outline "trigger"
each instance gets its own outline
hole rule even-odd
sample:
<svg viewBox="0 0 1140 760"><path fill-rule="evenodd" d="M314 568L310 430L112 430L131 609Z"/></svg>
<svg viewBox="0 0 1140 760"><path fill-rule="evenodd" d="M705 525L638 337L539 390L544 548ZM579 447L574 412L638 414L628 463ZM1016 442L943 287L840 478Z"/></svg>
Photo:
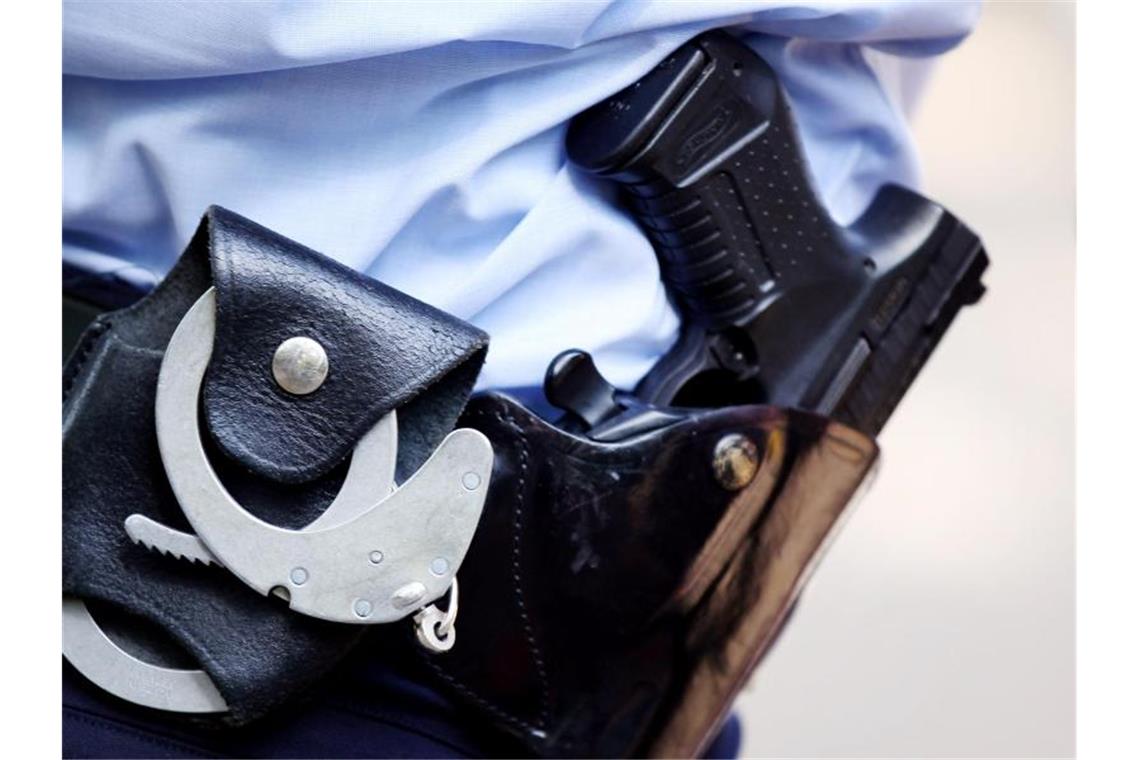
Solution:
<svg viewBox="0 0 1140 760"><path fill-rule="evenodd" d="M621 411L622 407L617 400L615 388L602 377L589 353L578 349L571 349L558 354L549 365L544 383L544 393L551 404L575 416L589 428L594 428L601 422Z"/></svg>

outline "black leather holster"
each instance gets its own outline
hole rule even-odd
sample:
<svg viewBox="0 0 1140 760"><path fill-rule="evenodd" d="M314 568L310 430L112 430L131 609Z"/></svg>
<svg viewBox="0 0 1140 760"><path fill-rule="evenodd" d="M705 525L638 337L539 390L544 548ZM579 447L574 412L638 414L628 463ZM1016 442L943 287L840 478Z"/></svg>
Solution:
<svg viewBox="0 0 1140 760"><path fill-rule="evenodd" d="M537 755L695 757L710 743L736 696L774 638L830 534L877 457L877 446L863 434L815 415L759 405L687 411L653 430L615 441L597 441L553 427L505 395L482 394L473 398L460 422L486 432L497 452L492 487L476 537L464 566L462 634L451 652L427 659L434 671L454 692L519 738ZM736 481L725 480L722 443L742 438L755 445L755 469Z"/></svg>

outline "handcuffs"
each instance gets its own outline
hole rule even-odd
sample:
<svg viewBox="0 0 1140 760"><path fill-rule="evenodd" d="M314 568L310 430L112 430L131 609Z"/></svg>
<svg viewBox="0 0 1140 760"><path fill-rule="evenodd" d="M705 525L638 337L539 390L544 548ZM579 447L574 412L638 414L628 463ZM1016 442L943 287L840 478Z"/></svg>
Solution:
<svg viewBox="0 0 1140 760"><path fill-rule="evenodd" d="M397 487L394 481L397 438L396 411L389 412L359 441L337 497L321 516L301 530L288 530L268 523L249 513L228 493L211 466L201 442L197 410L199 393L213 344L215 295L212 289L200 297L182 319L167 348L158 380L156 423L159 447L169 483L196 534L177 531L138 513L127 518L123 529L133 540L163 554L227 568L257 592L282 596L294 612L340 623L365 624L389 623L413 615L418 639L431 651L447 651L454 643L458 599L456 575L477 526L489 482L493 454L485 435L470 429L453 430L416 474ZM80 672L111 693L130 702L177 712L222 712L227 705L203 671L163 668L141 661L106 637L80 599L64 598L64 654ZM451 589L451 599L446 613L430 604Z"/></svg>

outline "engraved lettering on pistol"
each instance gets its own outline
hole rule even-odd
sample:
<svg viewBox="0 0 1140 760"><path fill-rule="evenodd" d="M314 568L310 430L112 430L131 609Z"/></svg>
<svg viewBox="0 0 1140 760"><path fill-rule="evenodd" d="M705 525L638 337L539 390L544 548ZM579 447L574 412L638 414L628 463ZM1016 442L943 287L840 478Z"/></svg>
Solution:
<svg viewBox="0 0 1140 760"><path fill-rule="evenodd" d="M910 288L909 278L901 277L893 283L893 284L876 311L870 323L871 328L877 332L884 331L899 310Z"/></svg>
<svg viewBox="0 0 1140 760"><path fill-rule="evenodd" d="M686 138L678 150L674 162L678 168L685 169L701 154L703 150L722 136L735 124L737 113L736 103L727 103L720 106L715 110L706 124Z"/></svg>

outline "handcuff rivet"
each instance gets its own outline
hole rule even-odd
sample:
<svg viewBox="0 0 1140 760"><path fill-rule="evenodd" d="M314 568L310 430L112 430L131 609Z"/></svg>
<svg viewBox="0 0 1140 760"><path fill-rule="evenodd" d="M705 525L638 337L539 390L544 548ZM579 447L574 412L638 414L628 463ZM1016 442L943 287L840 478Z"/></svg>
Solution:
<svg viewBox="0 0 1140 760"><path fill-rule="evenodd" d="M474 472L466 472L462 478L462 483L465 489L472 491L479 487L481 480L479 475Z"/></svg>
<svg viewBox="0 0 1140 760"><path fill-rule="evenodd" d="M383 561L384 557L383 553L379 550L375 550L369 553L369 561L373 564L379 564Z"/></svg>
<svg viewBox="0 0 1140 760"><path fill-rule="evenodd" d="M362 599L358 599L354 602L353 609L354 613L361 618L366 618L370 616L372 612L372 604L368 600Z"/></svg>
<svg viewBox="0 0 1140 760"><path fill-rule="evenodd" d="M449 568L449 564L446 558L442 557L436 557L430 564L430 569L433 574L440 577L446 574Z"/></svg>
<svg viewBox="0 0 1140 760"><path fill-rule="evenodd" d="M724 489L733 491L742 489L752 481L759 467L759 451L754 442L744 435L734 433L726 435L719 440L714 448L712 464L715 478Z"/></svg>
<svg viewBox="0 0 1140 760"><path fill-rule="evenodd" d="M421 601L428 591L422 582L411 582L401 587L394 592L391 599L393 605L398 608L404 608L409 607Z"/></svg>
<svg viewBox="0 0 1140 760"><path fill-rule="evenodd" d="M302 567L296 567L291 570L290 575L290 579L293 584L299 586L303 585L308 579L309 575L307 570Z"/></svg>
<svg viewBox="0 0 1140 760"><path fill-rule="evenodd" d="M320 343L308 337L296 336L283 341L275 351L272 362L272 371L275 380L282 389L294 395L305 395L316 391L323 383L327 377L329 369L328 357Z"/></svg>

